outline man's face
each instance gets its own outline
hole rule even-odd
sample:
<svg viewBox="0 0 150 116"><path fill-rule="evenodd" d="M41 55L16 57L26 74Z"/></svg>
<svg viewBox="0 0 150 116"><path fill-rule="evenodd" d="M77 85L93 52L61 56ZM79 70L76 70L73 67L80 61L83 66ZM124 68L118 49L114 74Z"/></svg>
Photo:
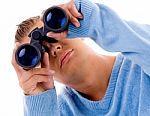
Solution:
<svg viewBox="0 0 150 116"><path fill-rule="evenodd" d="M86 75L84 74L89 72L86 67L91 67L90 66L88 59L93 52L91 48L85 44L84 40L82 39L77 38L73 39L69 39L65 38L61 39L61 37L57 43L51 43L45 42L44 45L50 50L48 50L50 65L50 69L54 70L56 73L56 77L55 75L54 79L65 84L66 84L74 82L78 82L78 79L82 79L79 77L82 77ZM22 43L29 43L30 39L29 37L25 37L24 39L23 37ZM36 27L40 27L42 26L41 22L40 24L37 24L33 29ZM87 68L89 69L91 68Z"/></svg>
<svg viewBox="0 0 150 116"><path fill-rule="evenodd" d="M54 70L55 70L56 74L55 80L66 84L71 82L69 81L74 81L80 77L81 77L85 74L82 73L88 73L88 70L87 72L86 68L88 65L88 58L91 54L92 52L91 48L90 48L85 44L83 39L76 38L74 39L69 39L65 38L67 39L61 39L56 43L50 44L52 43L46 43L45 45L48 47L49 51L50 68Z"/></svg>

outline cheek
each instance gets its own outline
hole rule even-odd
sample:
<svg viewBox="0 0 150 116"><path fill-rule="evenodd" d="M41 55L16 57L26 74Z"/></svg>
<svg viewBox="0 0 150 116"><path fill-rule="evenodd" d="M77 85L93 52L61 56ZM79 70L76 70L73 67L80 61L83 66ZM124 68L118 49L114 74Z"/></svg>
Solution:
<svg viewBox="0 0 150 116"><path fill-rule="evenodd" d="M71 77L76 76L79 72L80 74L80 67L83 67L81 66L82 64L82 59L79 57L74 57L68 64L60 73L64 76Z"/></svg>
<svg viewBox="0 0 150 116"><path fill-rule="evenodd" d="M83 58L78 57L74 57L71 62L69 62L67 66L61 70L57 69L55 70L56 72L56 77L54 78L55 80L64 84L68 84L74 82L77 78L82 77L83 73L82 69L83 71L85 68L83 64L87 61L85 61L85 58L81 57Z"/></svg>

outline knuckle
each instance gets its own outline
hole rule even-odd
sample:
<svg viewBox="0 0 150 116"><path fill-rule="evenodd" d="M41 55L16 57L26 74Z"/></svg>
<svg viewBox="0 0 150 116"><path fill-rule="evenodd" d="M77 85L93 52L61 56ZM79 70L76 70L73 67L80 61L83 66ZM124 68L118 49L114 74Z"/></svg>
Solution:
<svg viewBox="0 0 150 116"><path fill-rule="evenodd" d="M31 80L32 83L37 83L39 79L39 76L33 76Z"/></svg>
<svg viewBox="0 0 150 116"><path fill-rule="evenodd" d="M69 15L70 20L73 21L74 19L75 18L71 15L70 17Z"/></svg>
<svg viewBox="0 0 150 116"><path fill-rule="evenodd" d="M46 82L49 81L49 76L46 76L45 79Z"/></svg>
<svg viewBox="0 0 150 116"><path fill-rule="evenodd" d="M45 68L44 69L43 68L44 74L49 74L50 70L49 72L49 69Z"/></svg>
<svg viewBox="0 0 150 116"><path fill-rule="evenodd" d="M32 74L34 74L36 71L36 69L34 68L28 71Z"/></svg>
<svg viewBox="0 0 150 116"><path fill-rule="evenodd" d="M71 20L70 18L71 22L75 23L73 22L77 22L76 18L72 16L71 15Z"/></svg>

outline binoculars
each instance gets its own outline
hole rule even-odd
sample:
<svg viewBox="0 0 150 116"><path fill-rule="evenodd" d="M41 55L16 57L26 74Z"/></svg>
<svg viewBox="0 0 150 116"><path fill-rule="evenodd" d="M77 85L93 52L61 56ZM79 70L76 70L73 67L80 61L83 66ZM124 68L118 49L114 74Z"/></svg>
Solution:
<svg viewBox="0 0 150 116"><path fill-rule="evenodd" d="M43 54L46 50L46 49L42 44L42 42L46 40L47 41L50 43L54 43L59 42L56 39L52 38L46 36L47 33L51 31L57 33L62 32L68 28L69 21L68 17L66 13L62 8L55 6L48 8L45 12L43 16L43 20L44 26L40 28L38 28L38 27L31 31L29 35L28 35L31 39L30 43L24 44L20 46L19 47L16 51L15 57L16 61L23 69L28 70L33 68L37 66L40 62L42 58Z"/></svg>

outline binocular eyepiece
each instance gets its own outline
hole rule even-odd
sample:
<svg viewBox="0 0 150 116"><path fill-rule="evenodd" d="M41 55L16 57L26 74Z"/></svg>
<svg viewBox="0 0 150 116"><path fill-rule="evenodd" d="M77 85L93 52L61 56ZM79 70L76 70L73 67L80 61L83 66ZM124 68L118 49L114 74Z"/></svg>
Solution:
<svg viewBox="0 0 150 116"><path fill-rule="evenodd" d="M17 50L15 55L16 61L22 68L28 70L32 68L33 68L39 64L42 58L43 54L46 50L46 49L42 44L43 41L45 40L49 42L50 43L54 43L59 42L56 39L52 38L46 36L47 32L51 32L50 31L58 33L56 32L62 32L68 28L69 21L68 17L66 13L62 8L55 6L48 8L45 12L43 16L43 20L44 26L40 28L38 28L38 27L31 31L29 35L28 35L31 39L30 43L24 44L20 46L19 47Z"/></svg>

